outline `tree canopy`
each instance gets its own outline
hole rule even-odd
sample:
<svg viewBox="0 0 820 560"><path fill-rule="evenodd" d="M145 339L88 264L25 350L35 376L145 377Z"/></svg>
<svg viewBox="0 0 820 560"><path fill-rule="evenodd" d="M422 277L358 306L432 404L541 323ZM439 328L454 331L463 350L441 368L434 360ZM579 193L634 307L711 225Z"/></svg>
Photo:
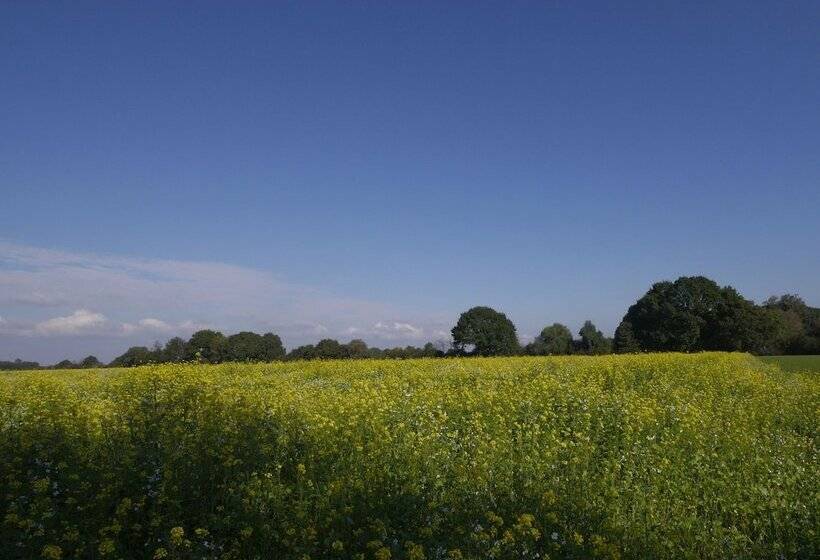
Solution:
<svg viewBox="0 0 820 560"><path fill-rule="evenodd" d="M702 276L678 278L675 282L660 282L653 285L648 292L629 308L621 323L630 323L634 338L643 351L673 351L732 350L755 351L767 337L771 336L771 326L759 309L750 301L743 298L731 287L721 287L715 282Z"/></svg>
<svg viewBox="0 0 820 560"><path fill-rule="evenodd" d="M641 351L640 345L634 335L632 325L628 320L623 320L616 329L613 342L613 350L617 353L637 353Z"/></svg>
<svg viewBox="0 0 820 560"><path fill-rule="evenodd" d="M186 359L190 361L194 360L212 363L218 363L224 360L227 355L227 341L224 335L220 332L208 329L195 332L191 337L187 345Z"/></svg>
<svg viewBox="0 0 820 560"><path fill-rule="evenodd" d="M763 307L769 314L769 318L774 325L774 334L771 345L770 353L779 354L820 354L820 308L809 307L799 296L792 294L786 294L779 297L772 296L763 303Z"/></svg>
<svg viewBox="0 0 820 560"><path fill-rule="evenodd" d="M573 339L571 331L565 325L558 323L553 323L552 325L545 327L532 343L528 344L526 348L526 353L533 355L562 355L571 354L573 350Z"/></svg>
<svg viewBox="0 0 820 560"><path fill-rule="evenodd" d="M579 331L580 341L579 349L582 353L595 355L611 353L612 345L610 340L604 336L602 332L596 328L594 324L588 319Z"/></svg>
<svg viewBox="0 0 820 560"><path fill-rule="evenodd" d="M455 347L460 353L465 354L482 356L513 355L520 351L515 325L502 313L488 307L479 306L462 313L456 325L452 330L452 335Z"/></svg>

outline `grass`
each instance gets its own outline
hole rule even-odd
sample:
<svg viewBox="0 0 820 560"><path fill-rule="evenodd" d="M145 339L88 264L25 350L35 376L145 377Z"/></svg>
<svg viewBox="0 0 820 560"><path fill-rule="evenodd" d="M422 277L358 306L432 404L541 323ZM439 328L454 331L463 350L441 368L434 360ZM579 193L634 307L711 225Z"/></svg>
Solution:
<svg viewBox="0 0 820 560"><path fill-rule="evenodd" d="M778 365L783 371L793 371L816 372L820 373L820 355L790 355L788 356L766 356L759 358L767 363L772 363Z"/></svg>
<svg viewBox="0 0 820 560"><path fill-rule="evenodd" d="M393 559L728 558L817 558L820 539L818 425L820 375L779 371L748 355L712 353L587 357L332 361L245 365L163 365L129 369L0 373L0 558L190 559L305 558Z"/></svg>

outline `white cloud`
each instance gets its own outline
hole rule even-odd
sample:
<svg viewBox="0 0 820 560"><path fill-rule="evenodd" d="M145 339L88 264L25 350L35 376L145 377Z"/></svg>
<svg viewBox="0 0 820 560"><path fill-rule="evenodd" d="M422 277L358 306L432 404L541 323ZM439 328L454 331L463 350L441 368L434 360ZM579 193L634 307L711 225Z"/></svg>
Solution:
<svg viewBox="0 0 820 560"><path fill-rule="evenodd" d="M122 323L121 328L124 334L131 334L142 331L165 333L172 331L173 327L166 322L158 319L150 318L140 319L137 323Z"/></svg>
<svg viewBox="0 0 820 560"><path fill-rule="evenodd" d="M171 335L188 335L198 330L210 327L206 324L188 320L176 323L171 323L155 318L144 318L135 323L121 323L121 330L123 335L131 335L141 333L147 333Z"/></svg>
<svg viewBox="0 0 820 560"><path fill-rule="evenodd" d="M177 326L177 330L183 333L192 333L199 330L205 329L212 328L212 325L206 323L202 323L189 320L180 322Z"/></svg>
<svg viewBox="0 0 820 560"><path fill-rule="evenodd" d="M47 336L54 335L69 335L86 334L94 331L105 325L107 319L103 314L94 312L84 309L80 309L67 316L56 317L37 323L34 327L34 333Z"/></svg>
<svg viewBox="0 0 820 560"><path fill-rule="evenodd" d="M364 328L356 326L350 326L344 332L349 338L362 338L375 339L386 344L394 344L400 341L404 341L416 344L422 342L449 343L451 339L451 333L441 328L417 326L407 322L397 321L378 321L368 328Z"/></svg>
<svg viewBox="0 0 820 560"><path fill-rule="evenodd" d="M364 338L370 343L416 343L442 328L450 320L414 312L405 312L385 303L339 296L315 288L286 281L273 273L224 263L136 258L50 250L0 241L0 305L11 306L3 315L7 322L0 325L0 334L32 337L82 334L106 338L110 353L122 352L122 338L130 338L136 343L148 343L152 339L187 335L201 328L215 328L227 333L245 330L277 332L289 347L316 341L320 338ZM20 343L0 339L0 351ZM63 311L42 316L49 306ZM88 350L106 354L92 346Z"/></svg>
<svg viewBox="0 0 820 560"><path fill-rule="evenodd" d="M167 331L172 329L171 325L161 320L153 318L146 318L139 321L139 325L147 329L151 329L159 331Z"/></svg>
<svg viewBox="0 0 820 560"><path fill-rule="evenodd" d="M375 336L387 340L395 340L404 339L417 340L422 339L425 335L425 329L406 322L394 321L378 321L369 329L363 329L355 327L350 327L347 332L354 334Z"/></svg>

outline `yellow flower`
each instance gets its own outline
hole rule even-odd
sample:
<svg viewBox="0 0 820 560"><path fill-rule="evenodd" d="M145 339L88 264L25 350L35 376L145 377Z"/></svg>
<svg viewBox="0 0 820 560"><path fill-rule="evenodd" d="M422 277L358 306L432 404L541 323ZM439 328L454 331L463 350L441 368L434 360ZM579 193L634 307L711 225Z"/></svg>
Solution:
<svg viewBox="0 0 820 560"><path fill-rule="evenodd" d="M50 482L48 478L44 478L40 479L36 479L32 485L36 493L45 493L48 489L50 485Z"/></svg>
<svg viewBox="0 0 820 560"><path fill-rule="evenodd" d="M182 527L176 526L178 527L173 527L170 531L170 540L173 545L178 546L182 543L185 533Z"/></svg>
<svg viewBox="0 0 820 560"><path fill-rule="evenodd" d="M43 547L41 555L44 558L51 560L61 560L63 552L59 546L53 545L47 545Z"/></svg>
<svg viewBox="0 0 820 560"><path fill-rule="evenodd" d="M98 551L100 555L105 556L110 554L114 552L116 548L114 541L111 539L105 539L98 545Z"/></svg>

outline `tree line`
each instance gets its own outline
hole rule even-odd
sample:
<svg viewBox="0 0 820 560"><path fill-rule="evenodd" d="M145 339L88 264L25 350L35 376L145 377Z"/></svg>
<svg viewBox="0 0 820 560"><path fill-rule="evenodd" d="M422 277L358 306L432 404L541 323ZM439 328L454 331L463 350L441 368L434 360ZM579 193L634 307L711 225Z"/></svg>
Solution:
<svg viewBox="0 0 820 560"><path fill-rule="evenodd" d="M731 286L722 287L703 275L656 283L628 309L612 338L607 337L589 320L584 323L576 338L567 326L557 323L549 324L528 344L520 346L515 325L504 314L489 307L474 307L462 313L452 331L452 344L428 343L421 347L409 346L383 349L368 346L361 338L344 343L328 338L286 351L279 336L273 333L258 334L246 331L227 336L218 331L207 329L196 332L187 340L177 337L152 347L134 346L107 365L113 367L128 367L151 363L196 362L210 363L233 362L265 362L289 360L380 358L404 359L421 357L600 354L672 351L685 352L712 351L742 351L765 355L790 354L820 354L820 308L810 307L798 296L789 294L768 299L760 305L744 298ZM61 361L54 368L91 368L105 366L95 356L89 356L79 362ZM18 360L14 362L0 362L0 369L36 369L40 364Z"/></svg>

